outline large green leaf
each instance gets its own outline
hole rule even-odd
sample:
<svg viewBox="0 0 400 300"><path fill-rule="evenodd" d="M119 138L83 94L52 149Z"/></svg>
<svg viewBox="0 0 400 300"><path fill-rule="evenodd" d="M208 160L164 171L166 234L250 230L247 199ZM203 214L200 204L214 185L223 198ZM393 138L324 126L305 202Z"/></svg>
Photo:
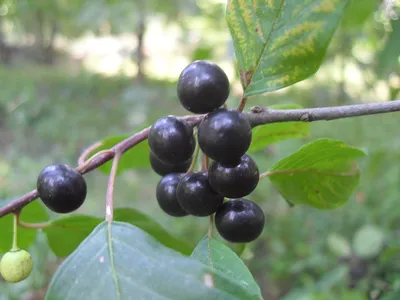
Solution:
<svg viewBox="0 0 400 300"><path fill-rule="evenodd" d="M48 220L48 214L43 204L39 201L34 201L24 207L20 216L20 219L26 222L30 222L34 223L39 222L44 222ZM8 215L0 218L0 228L1 232L0 245L0 253L3 253L11 249L12 244L13 230L13 214ZM30 247L34 242L36 238L37 230L31 229L27 229L19 227L18 230L18 246L22 249L26 249Z"/></svg>
<svg viewBox="0 0 400 300"><path fill-rule="evenodd" d="M192 257L201 262L219 271L235 281L237 285L241 285L245 288L252 292L252 294L262 299L262 297L260 289L244 262L228 247L220 242L207 236L205 236L196 247L192 253ZM215 282L216 286L219 286L219 282Z"/></svg>
<svg viewBox="0 0 400 300"><path fill-rule="evenodd" d="M184 240L181 240L173 236L168 232L160 225L148 216L144 214L139 211L129 208L117 208L114 212L114 218L116 221L125 222L132 224L138 227L151 235L164 245L179 252L186 255L190 255L194 247Z"/></svg>
<svg viewBox="0 0 400 300"><path fill-rule="evenodd" d="M123 154L118 165L117 174L119 175L128 170L133 170L133 169L149 167L150 166L149 155L150 149L147 141L143 141L134 147ZM100 141L102 142L102 146L91 153L92 156L99 151L109 149L118 143L129 137L130 136L112 136ZM108 161L97 169L106 174L110 174L112 163L112 161Z"/></svg>
<svg viewBox="0 0 400 300"><path fill-rule="evenodd" d="M102 220L94 217L82 215L73 215L58 219L52 221L49 226L45 227L43 230L47 237L49 245L52 250L56 256L61 257L65 257L72 253L79 245L94 229Z"/></svg>
<svg viewBox="0 0 400 300"><path fill-rule="evenodd" d="M253 152L264 148L269 145L277 142L283 140L293 138L305 138L310 136L310 123L304 122L283 122L281 123L275 123L264 125L258 126L253 128L252 137L252 141L250 147L248 151ZM285 104L283 105L276 105L268 107L274 109L298 109L303 107L295 104Z"/></svg>
<svg viewBox="0 0 400 300"><path fill-rule="evenodd" d="M241 79L246 96L277 90L305 79L314 74L322 62L331 39L339 23L348 0L279 0L251 1L229 0L227 8L227 21L232 36Z"/></svg>
<svg viewBox="0 0 400 300"><path fill-rule="evenodd" d="M88 237L95 227L101 223L103 219L90 216L82 215L73 215L54 220L46 227L43 230L47 236L48 242L54 253L59 257L65 257L71 254L79 245L84 239ZM164 245L181 253L186 255L190 255L194 247L188 244L185 240L181 240L173 236L160 225L148 216L136 210L129 208L118 208L114 210L114 220L129 223L138 227L147 232Z"/></svg>
<svg viewBox="0 0 400 300"><path fill-rule="evenodd" d="M349 198L358 184L360 174L355 159L367 155L362 151L353 147L351 147L340 141L323 138L307 144L299 149L298 151L276 163L270 170L269 178L274 185L285 199L292 205L299 204L309 205L321 209L331 209L336 208L346 203Z"/></svg>
<svg viewBox="0 0 400 300"><path fill-rule="evenodd" d="M83 294L86 300L95 299L133 299L137 300L164 299L184 300L199 299L232 300L259 299L241 285L237 285L234 280L217 271L213 271L210 267L161 245L151 236L130 224L117 222L110 224L102 222L78 248L75 252L62 263L50 282L45 299L51 300L56 299L81 299ZM219 282L218 286L211 284L214 282Z"/></svg>

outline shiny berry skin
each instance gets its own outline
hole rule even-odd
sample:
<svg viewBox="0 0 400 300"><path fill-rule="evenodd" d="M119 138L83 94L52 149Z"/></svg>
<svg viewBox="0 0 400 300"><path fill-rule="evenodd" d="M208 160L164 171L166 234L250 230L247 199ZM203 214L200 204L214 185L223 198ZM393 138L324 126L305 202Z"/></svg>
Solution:
<svg viewBox="0 0 400 300"><path fill-rule="evenodd" d="M248 195L257 187L259 180L259 170L255 161L249 155L243 155L239 164L233 167L225 166L219 162L215 161L210 165L208 172L209 180L210 184L214 190L225 197L232 198L240 198Z"/></svg>
<svg viewBox="0 0 400 300"><path fill-rule="evenodd" d="M87 194L87 186L84 177L78 172L72 168L64 164L53 164L44 168L39 175L37 181L37 189L41 200L49 209L57 213L69 213L75 211L83 204Z"/></svg>
<svg viewBox="0 0 400 300"><path fill-rule="evenodd" d="M261 208L254 202L244 199L235 199L226 202L221 206L220 206L215 215L215 225L220 235L226 240L233 243L247 243L253 241L259 237L263 230L265 222L265 217Z"/></svg>
<svg viewBox="0 0 400 300"><path fill-rule="evenodd" d="M209 183L207 173L205 172L198 172L196 173L191 173L187 174L183 177L178 185L176 193L177 193L177 198L180 205L185 211L191 215L202 217L211 215L216 212L218 208L223 202L224 197L213 191Z"/></svg>
<svg viewBox="0 0 400 300"><path fill-rule="evenodd" d="M148 136L148 143L152 152L161 160L165 163L174 164L181 164L186 162L193 154L195 147L195 139L193 133L193 128L183 120L180 120L173 116L168 116L159 119L153 123Z"/></svg>
<svg viewBox="0 0 400 300"><path fill-rule="evenodd" d="M232 109L219 109L210 113L203 119L198 128L198 141L202 152L212 159L226 164L233 165L240 163L240 158L244 155L250 146L252 135L252 129L250 123L244 114Z"/></svg>
<svg viewBox="0 0 400 300"><path fill-rule="evenodd" d="M32 271L33 267L33 262L30 253L25 250L21 249L12 249L3 255L0 261L0 272L2 276L7 282L14 283L20 282L28 278Z"/></svg>
<svg viewBox="0 0 400 300"><path fill-rule="evenodd" d="M155 172L161 176L164 176L171 173L184 173L188 170L190 166L192 161L192 157L183 163L179 164L169 164L164 162L157 157L154 153L150 151L149 158L150 163L153 170Z"/></svg>
<svg viewBox="0 0 400 300"><path fill-rule="evenodd" d="M180 102L184 108L191 112L199 114L210 112L222 106L228 98L230 91L230 85L228 77L222 69L214 63L203 60L199 60L191 63L182 71L179 77L177 87L177 91Z"/></svg>
<svg viewBox="0 0 400 300"><path fill-rule="evenodd" d="M177 200L176 191L177 186L184 174L180 173L172 173L163 177L159 182L156 188L156 197L159 205L162 210L169 215L176 217L181 217L189 214L183 210L179 204Z"/></svg>

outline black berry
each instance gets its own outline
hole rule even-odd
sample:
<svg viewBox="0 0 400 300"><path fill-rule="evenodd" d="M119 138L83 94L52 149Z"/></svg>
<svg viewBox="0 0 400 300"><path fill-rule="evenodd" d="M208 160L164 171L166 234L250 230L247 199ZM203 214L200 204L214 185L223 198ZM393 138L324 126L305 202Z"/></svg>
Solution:
<svg viewBox="0 0 400 300"><path fill-rule="evenodd" d="M224 198L213 190L210 185L208 179L207 173L203 172L196 173L191 173L187 174L183 177L178 185L176 193L178 201L181 207L188 213L195 216L208 216L216 212L218 208L223 202Z"/></svg>
<svg viewBox="0 0 400 300"><path fill-rule="evenodd" d="M184 174L178 173L172 173L163 177L159 182L156 189L156 197L159 205L162 210L166 213L172 216L177 217L181 217L189 214L183 210L179 204L177 200L176 192L177 186L181 179Z"/></svg>
<svg viewBox="0 0 400 300"><path fill-rule="evenodd" d="M219 162L215 161L210 166L208 171L209 181L213 189L225 197L232 198L240 198L248 195L257 187L259 180L259 171L256 163L249 155L243 155L239 164L233 167L225 166Z"/></svg>
<svg viewBox="0 0 400 300"><path fill-rule="evenodd" d="M193 128L184 121L172 116L168 116L159 119L153 124L149 132L148 141L151 151L161 160L166 163L173 164L181 164L186 162L193 154L195 147L195 140L193 134Z"/></svg>
<svg viewBox="0 0 400 300"><path fill-rule="evenodd" d="M252 129L250 123L244 114L232 109L219 109L208 114L199 125L198 130L198 139L199 145L204 154L210 157L211 159L225 163L227 165L235 165L239 163L241 156L245 154L250 145L252 136Z"/></svg>
<svg viewBox="0 0 400 300"><path fill-rule="evenodd" d="M222 106L228 98L230 90L230 85L228 77L222 69L217 65L211 62L203 60L199 60L191 63L181 72L177 86L178 97L183 107L189 111L195 113L208 113Z"/></svg>
<svg viewBox="0 0 400 300"><path fill-rule="evenodd" d="M40 198L47 207L53 211L59 213L69 213L78 209L83 203L87 194L87 186L84 177L78 172L72 168L64 164L54 164L44 168L38 176L37 184L37 188Z"/></svg>
<svg viewBox="0 0 400 300"><path fill-rule="evenodd" d="M253 241L260 236L263 230L265 222L265 217L261 208L254 202L244 199L234 199L226 202L220 206L215 215L215 225L220 235L226 240L233 243L247 243Z"/></svg>
<svg viewBox="0 0 400 300"><path fill-rule="evenodd" d="M154 171L161 176L163 176L172 173L184 173L188 170L190 166L192 161L192 157L183 163L177 164L169 164L164 162L157 157L154 153L150 151L149 159L150 161L151 166L153 170Z"/></svg>

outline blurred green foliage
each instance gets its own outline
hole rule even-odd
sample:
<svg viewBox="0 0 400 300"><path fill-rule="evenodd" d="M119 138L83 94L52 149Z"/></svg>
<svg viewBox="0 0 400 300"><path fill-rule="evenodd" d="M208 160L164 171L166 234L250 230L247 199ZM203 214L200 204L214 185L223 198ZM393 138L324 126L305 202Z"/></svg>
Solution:
<svg viewBox="0 0 400 300"><path fill-rule="evenodd" d="M278 161L294 152L308 140L324 137L341 140L352 146L364 149L369 155L360 162L361 178L357 191L346 205L329 212L298 206L291 208L265 179L249 198L260 204L266 212L267 224L261 238L245 248L229 244L246 262L261 288L265 299L323 300L328 299L377 299L381 293L389 300L400 288L400 217L399 213L400 181L400 143L398 113L327 122L317 122L310 125L311 135L270 145L254 154L261 171L266 171ZM45 165L57 161L75 165L79 155L85 147L108 136L131 134L165 114L188 114L180 106L176 98L175 82L148 79L144 84L134 81L131 77L94 75L87 71L71 72L67 67L71 59L62 55L64 60L48 67L21 60L10 66L0 66L0 199L11 199L32 189L36 183L36 176ZM255 96L248 105L294 104L310 107L395 99L399 94L399 18L399 4L388 7L390 1L372 1L353 0L329 48L325 63L316 76L300 84L266 96ZM14 25L11 36L15 39L29 36L37 21L33 18L35 9L45 10L45 16L53 16L53 9L60 9L60 32L69 38L76 37L89 28L98 35L107 23L114 24L112 32L133 32L137 15L130 17L127 1L102 1L98 6L96 1L54 1L58 6L45 6L33 9L28 6L37 2L2 0L0 6L8 5L9 13L5 16L0 8L0 22L5 19ZM117 180L115 197L117 206L130 206L151 216L173 235L194 245L203 238L208 226L207 220L191 218L176 220L164 215L156 205L154 189L159 177L146 168L122 174ZM184 38L181 45L188 58L221 58L216 46L224 43L226 35L207 34L210 27L225 33L222 3L198 1L198 6L192 3L190 12L199 15L178 21L187 37L200 19L205 18L200 42L188 45ZM39 233L31 251L36 263L33 276L19 284L11 286L0 282L0 299L29 299L34 291L40 298L58 262L48 245L45 235ZM104 211L106 176L98 171L87 175L89 190L88 200L79 212L103 217ZM228 104L236 104L238 95L233 91ZM44 30L48 34L52 18ZM155 10L150 6L149 15ZM99 11L108 12L100 16ZM6 240L7 233L0 238Z"/></svg>

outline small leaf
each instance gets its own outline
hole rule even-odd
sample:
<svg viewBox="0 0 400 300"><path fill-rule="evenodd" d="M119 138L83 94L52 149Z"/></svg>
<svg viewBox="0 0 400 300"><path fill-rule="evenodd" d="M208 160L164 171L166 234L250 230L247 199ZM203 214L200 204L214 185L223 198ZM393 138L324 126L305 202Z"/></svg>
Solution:
<svg viewBox="0 0 400 300"><path fill-rule="evenodd" d="M119 175L128 170L131 170L139 168L145 168L150 166L149 155L150 149L148 144L146 140L141 142L126 152L122 156L118 165L117 174ZM114 136L106 138L102 142L102 146L97 149L90 154L90 156L96 154L97 152L111 148L118 143L129 137L130 136ZM108 161L97 169L106 174L110 174L112 163L112 161Z"/></svg>
<svg viewBox="0 0 400 300"><path fill-rule="evenodd" d="M47 235L48 242L50 247L56 256L61 257L65 257L71 254L87 236L89 236L96 226L101 223L101 219L89 216L79 215L73 215L51 221L50 226L43 228L43 232Z"/></svg>
<svg viewBox="0 0 400 300"><path fill-rule="evenodd" d="M328 236L328 240L327 240L330 250L335 254L340 257L347 257L351 255L351 248L348 241L342 236L334 233L333 233Z"/></svg>
<svg viewBox="0 0 400 300"><path fill-rule="evenodd" d="M331 39L339 23L348 0L308 0L304 1L288 0L247 1L229 0L227 7L227 22L232 36L241 79L246 97L283 88L305 79L314 74L322 62Z"/></svg>
<svg viewBox="0 0 400 300"><path fill-rule="evenodd" d="M205 236L196 247L192 253L192 257L199 261L224 274L228 277L235 281L236 285L241 285L255 296L262 300L262 297L260 289L247 267L244 263L230 248L216 240ZM219 282L215 282L215 286L219 286Z"/></svg>
<svg viewBox="0 0 400 300"><path fill-rule="evenodd" d="M114 210L114 220L122 222L126 222L136 226L143 230L154 237L161 243L165 246L189 256L193 250L193 247L185 241L177 238L173 236L169 233L160 225L153 220L148 216L136 210L129 208L118 208Z"/></svg>
<svg viewBox="0 0 400 300"><path fill-rule="evenodd" d="M310 123L302 122L285 122L281 123L276 123L259 126L253 128L251 145L248 151L253 152L264 148L269 145L277 142L283 140L293 138L304 138L310 136ZM302 107L293 103L289 105L278 105L268 107L274 109L298 109Z"/></svg>
<svg viewBox="0 0 400 300"><path fill-rule="evenodd" d="M370 225L366 225L358 230L354 236L353 245L354 250L357 255L363 258L371 258L379 254L382 248L384 241L384 234L381 229L380 229L375 226Z"/></svg>
<svg viewBox="0 0 400 300"><path fill-rule="evenodd" d="M214 271L209 267L196 260L169 249L158 243L154 238L137 228L127 223L113 222L109 224L102 222L92 233L59 267L51 281L44 299L74 299L81 299L83 294L87 300L94 299L135 299L139 300L158 299L190 300L199 299L218 299L225 300L259 299L253 295L241 285L237 285L231 278L218 271ZM214 286L209 282L220 282L219 286Z"/></svg>
<svg viewBox="0 0 400 300"><path fill-rule="evenodd" d="M296 152L278 162L269 170L270 174L269 178L274 185L284 198L292 205L299 204L303 204L315 207L321 209L331 209L336 208L342 205L347 201L354 191L359 182L359 171L355 161L356 158L365 156L365 153L358 149L347 145L340 141L323 138L309 143L302 147Z"/></svg>
<svg viewBox="0 0 400 300"><path fill-rule="evenodd" d="M24 207L19 218L23 221L33 223L44 222L48 220L48 214L44 205L39 201L34 201ZM14 215L10 214L0 218L1 237L0 240L0 253L4 253L11 249L12 244L13 230L13 216ZM18 229L18 246L22 249L26 250L36 241L37 230L31 229L27 229L20 227Z"/></svg>

